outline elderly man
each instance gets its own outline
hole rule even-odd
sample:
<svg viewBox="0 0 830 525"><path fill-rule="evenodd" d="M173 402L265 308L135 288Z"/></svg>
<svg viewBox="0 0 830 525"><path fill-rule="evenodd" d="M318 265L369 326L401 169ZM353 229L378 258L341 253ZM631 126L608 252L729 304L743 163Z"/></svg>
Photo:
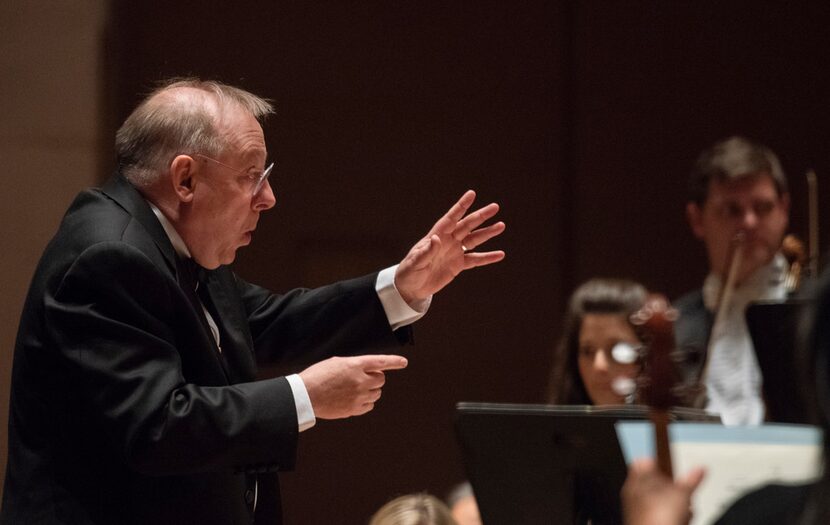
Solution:
<svg viewBox="0 0 830 525"><path fill-rule="evenodd" d="M120 170L102 189L82 192L73 203L38 265L24 308L15 350L9 426L9 457L0 523L7 525L23 523L120 524L238 524L281 522L276 472L294 467L298 433L312 426L317 418L342 418L369 412L380 396L386 370L406 367L403 356L375 354L409 339L409 325L423 314L432 296L463 270L500 261L504 252L473 252L476 247L503 231L504 223L480 226L499 210L495 203L467 215L475 194L468 191L408 253L400 264L379 273L313 290L296 290L280 296L242 280L228 268L239 248L249 243L261 213L275 205L261 120L272 111L268 102L242 90L216 82L188 80L169 83L149 96L127 119L116 136ZM296 359L317 363L296 375L256 381L255 357L272 361Z"/></svg>
<svg viewBox="0 0 830 525"><path fill-rule="evenodd" d="M686 207L688 221L695 236L703 241L708 255L710 271L701 289L690 293L674 302L681 315L676 325L677 344L687 358L685 373L688 382L697 379L705 362L706 409L720 414L725 424L758 424L764 420L764 406L761 397L761 375L745 320L745 309L750 302L761 300L784 300L787 295L785 280L788 264L779 251L788 222L789 198L785 175L775 154L766 147L741 137L732 137L717 143L699 156L690 180L690 199ZM721 289L727 279L730 247L737 235L742 236L740 263L736 270L735 289L720 326L713 333L714 312Z"/></svg>

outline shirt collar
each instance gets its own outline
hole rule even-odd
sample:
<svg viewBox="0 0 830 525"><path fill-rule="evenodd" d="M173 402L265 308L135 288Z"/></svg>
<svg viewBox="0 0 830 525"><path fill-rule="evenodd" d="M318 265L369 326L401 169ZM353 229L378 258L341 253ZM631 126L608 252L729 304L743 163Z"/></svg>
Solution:
<svg viewBox="0 0 830 525"><path fill-rule="evenodd" d="M784 285L784 279L787 269L787 260L781 253L777 253L771 262L755 271L740 285L734 291L734 298L745 304L754 300L765 300L782 299L786 297L786 291ZM722 283L722 276L711 272L704 281L703 290L704 305L711 311L715 310Z"/></svg>
<svg viewBox="0 0 830 525"><path fill-rule="evenodd" d="M181 237L167 218L152 202L147 201L151 209L158 219L167 235L176 252L180 257L188 259L192 257L186 245Z"/></svg>

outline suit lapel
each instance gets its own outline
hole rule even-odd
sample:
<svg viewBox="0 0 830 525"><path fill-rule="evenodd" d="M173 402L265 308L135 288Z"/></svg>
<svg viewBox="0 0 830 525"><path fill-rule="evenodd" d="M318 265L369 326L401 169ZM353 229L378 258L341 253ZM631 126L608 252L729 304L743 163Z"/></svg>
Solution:
<svg viewBox="0 0 830 525"><path fill-rule="evenodd" d="M177 274L176 257L175 250L161 224L146 201L133 185L119 173L115 173L109 180L102 189L103 193L112 199L140 223L150 235L164 257L171 273Z"/></svg>
<svg viewBox="0 0 830 525"><path fill-rule="evenodd" d="M248 321L235 294L233 277L227 268L223 267L216 270L207 272L206 287L214 308L218 316L215 320L219 328L222 342L222 353L230 379L232 383L247 382L256 379L256 366L254 361L252 349L253 345L248 328Z"/></svg>
<svg viewBox="0 0 830 525"><path fill-rule="evenodd" d="M220 328L223 354L220 355L203 313L193 290L184 289L192 279L185 276L177 261L178 257L163 227L145 199L120 173L116 173L101 190L138 221L151 237L161 253L172 275L174 275L195 315L205 342L206 350L210 352L229 383L248 381L254 378L255 372L250 371L252 360L248 357L249 364L245 364L243 359L236 358L240 338L238 329L234 330L227 326L229 320L225 318L225 310L233 311L233 308L227 308L223 305L229 302L227 294L212 290L217 287L220 291L222 286L210 285L210 295L219 314L215 320ZM231 353L235 356L229 361L225 352ZM194 297L197 303L192 304ZM251 347L242 344L246 349ZM209 282L215 281L209 277ZM245 339L243 334L241 340Z"/></svg>

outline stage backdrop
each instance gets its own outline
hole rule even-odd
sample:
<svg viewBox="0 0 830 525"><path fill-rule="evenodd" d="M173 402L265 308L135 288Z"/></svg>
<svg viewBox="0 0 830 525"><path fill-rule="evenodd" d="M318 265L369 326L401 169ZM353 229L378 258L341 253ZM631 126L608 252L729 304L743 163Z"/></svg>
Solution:
<svg viewBox="0 0 830 525"><path fill-rule="evenodd" d="M454 2L187 2L182 1L115 2L106 42L109 135L155 81L172 76L215 77L273 99L278 111L264 129L276 167L272 180L278 206L263 216L252 246L242 251L235 269L245 277L276 290L315 285L376 270L396 262L466 188L477 189L480 204L498 200L508 231L493 245L508 252L502 265L465 274L435 298L428 316L417 324L415 347L405 349L411 364L407 371L390 373L382 401L368 416L325 423L302 435L297 472L282 476L287 523L362 523L391 496L424 490L441 495L464 476L453 434L453 406L457 401L541 402L566 295L584 279L595 276L631 277L672 296L699 285L707 270L703 250L687 231L683 215L686 176L697 153L717 139L737 132L758 139L778 151L793 183L793 230L805 235L804 171L813 166L819 173L824 197L830 191L828 147L828 9L821 3L694 2L504 1Z"/></svg>

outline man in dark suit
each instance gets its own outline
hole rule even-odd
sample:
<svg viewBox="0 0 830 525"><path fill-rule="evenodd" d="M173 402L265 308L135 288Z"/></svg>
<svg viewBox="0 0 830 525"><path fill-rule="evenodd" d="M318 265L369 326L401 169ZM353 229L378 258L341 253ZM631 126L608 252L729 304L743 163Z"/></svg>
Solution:
<svg viewBox="0 0 830 525"><path fill-rule="evenodd" d="M700 396L701 407L720 414L726 424L760 424L765 416L761 395L761 375L744 316L746 307L752 300L785 300L787 293L785 282L788 266L780 250L788 223L789 203L787 181L777 156L767 147L742 137L732 137L718 142L699 156L690 178L687 218L694 235L704 243L709 261L709 273L702 288L684 295L673 304L681 314L674 328L678 345L684 357L683 370L687 384L696 382L705 366L705 396ZM718 296L729 274L729 255L741 235L739 264L735 267L735 285L728 308L724 310L723 323L712 333Z"/></svg>
<svg viewBox="0 0 830 525"><path fill-rule="evenodd" d="M385 371L407 366L403 356L374 354L408 340L408 326L425 312L431 297L463 270L501 260L504 252L473 252L476 247L504 230L503 222L481 227L499 208L494 203L467 215L475 195L468 191L410 251L399 265L368 276L313 290L296 290L280 296L242 280L229 269L238 248L249 243L260 214L274 205L260 120L271 112L271 105L250 93L215 82L188 80L169 83L152 94L130 115L117 134L119 172L101 189L82 192L74 201L39 263L24 308L15 349L9 425L9 454L0 524L31 523L60 524L219 524L280 523L280 505L276 471L293 469L299 432L313 426L315 419L342 418L369 412L380 397ZM256 358L272 361L298 359L316 363L296 375L256 381Z"/></svg>

